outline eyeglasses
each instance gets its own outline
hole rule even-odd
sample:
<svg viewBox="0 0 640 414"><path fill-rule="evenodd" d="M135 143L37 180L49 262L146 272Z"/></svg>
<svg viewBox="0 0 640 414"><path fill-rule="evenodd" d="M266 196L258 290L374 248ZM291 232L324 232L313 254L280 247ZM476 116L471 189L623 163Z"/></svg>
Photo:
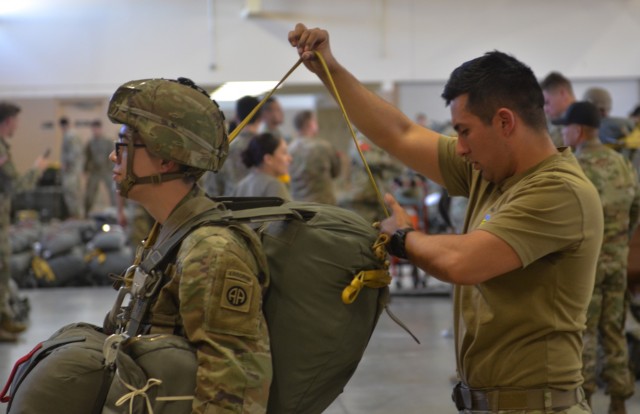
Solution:
<svg viewBox="0 0 640 414"><path fill-rule="evenodd" d="M121 158L121 148L123 147L127 148L129 144L125 142L115 142L115 154L117 159L120 160ZM137 144L133 144L134 149L137 148L142 148L147 146L144 144ZM124 134L119 134L120 139L121 138L125 138Z"/></svg>

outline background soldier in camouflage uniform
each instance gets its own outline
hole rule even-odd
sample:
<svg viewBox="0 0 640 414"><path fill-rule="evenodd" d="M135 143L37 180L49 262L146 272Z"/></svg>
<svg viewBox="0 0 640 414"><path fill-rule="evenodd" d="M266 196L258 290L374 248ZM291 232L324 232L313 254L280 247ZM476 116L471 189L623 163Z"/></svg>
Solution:
<svg viewBox="0 0 640 414"><path fill-rule="evenodd" d="M565 144L574 148L576 157L587 177L593 182L599 193L603 207L605 227L602 249L599 258L594 291L587 315L587 328L584 335L583 365L584 387L588 400L597 389L596 376L598 337L603 348L602 377L606 383L606 393L611 395L610 413L626 413L624 401L634 393L634 379L628 367L628 354L624 327L628 304L626 298L626 279L629 238L637 224L640 201L640 190L637 177L631 165L624 157L602 144L598 137L600 118L597 107L588 102L576 102L569 107L564 117L553 122L563 126L563 136Z"/></svg>
<svg viewBox="0 0 640 414"><path fill-rule="evenodd" d="M102 125L100 120L94 120L91 125L92 131L92 136L85 148L85 156L84 171L87 175L87 181L84 201L85 213L88 216L94 204L99 188L100 183L104 184L107 190L111 206L115 206L115 195L111 178L112 172L112 166L108 159L108 154L112 151L113 141L105 137L102 132Z"/></svg>
<svg viewBox="0 0 640 414"><path fill-rule="evenodd" d="M249 173L249 169L243 164L241 154L247 147L252 138L258 134L262 118L262 107L254 115L236 137L229 147L229 152L227 159L219 173L206 172L204 175L201 182L207 194L211 196L233 196L236 185ZM250 96L245 96L236 101L236 122L231 125L229 129L230 132L234 130L236 126L242 122L260 102L257 98Z"/></svg>
<svg viewBox="0 0 640 414"><path fill-rule="evenodd" d="M262 296L269 282L266 260L257 237L253 231L242 225L224 226L205 225L194 229L186 237L164 270L165 283L144 322L145 332L178 334L187 338L197 350L198 367L192 413L265 413L272 373L269 339L266 322L262 313ZM229 149L222 114L206 92L187 79L181 78L177 81L154 79L127 82L116 91L109 105L109 117L113 122L124 124L123 133L110 157L114 164L115 180L119 194L141 204L161 226L156 239L162 240L193 215L194 202L202 202L204 193L195 183L205 170L218 171ZM144 257L148 250L139 249L138 253Z"/></svg>
<svg viewBox="0 0 640 414"><path fill-rule="evenodd" d="M348 181L338 197L338 206L354 211L371 223L383 219L385 215L377 195L354 143L349 152L351 162L349 166ZM370 142L367 138L361 135L358 138L360 148L367 162L381 194L390 191L394 178L401 174L403 167L400 163L378 147Z"/></svg>
<svg viewBox="0 0 640 414"><path fill-rule="evenodd" d="M310 111L302 111L295 116L294 125L299 135L293 140L290 146L289 151L292 157L292 162L289 169L291 191L291 195L294 200L331 204L335 205L337 201L333 181L339 175L341 168L340 159L336 150L329 142L317 137L318 127L315 115Z"/></svg>
<svg viewBox="0 0 640 414"><path fill-rule="evenodd" d="M12 137L17 127L20 108L10 103L0 102L0 342L17 340L16 334L25 330L27 326L22 322L16 320L9 305L9 282L11 277L9 260L11 255L11 247L9 241L9 229L11 216L11 203L12 195L18 191L34 186L39 174L46 166L46 159L42 156L36 160L36 168L29 171L24 177L20 178L12 159L9 145L7 140Z"/></svg>
<svg viewBox="0 0 640 414"><path fill-rule="evenodd" d="M68 118L64 117L59 119L59 125L63 133L61 153L61 173L62 189L65 202L68 212L71 217L78 218L81 216L81 180L83 164L83 147L81 139L71 130Z"/></svg>

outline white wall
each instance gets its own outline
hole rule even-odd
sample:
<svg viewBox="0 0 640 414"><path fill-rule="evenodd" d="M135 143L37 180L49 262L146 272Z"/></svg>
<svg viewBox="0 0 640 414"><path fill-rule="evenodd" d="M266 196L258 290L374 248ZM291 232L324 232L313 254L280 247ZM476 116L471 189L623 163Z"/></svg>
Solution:
<svg viewBox="0 0 640 414"><path fill-rule="evenodd" d="M99 94L110 94L117 85L134 78L188 76L200 83L212 85L230 80L279 79L296 60L295 51L287 45L287 34L297 21L329 29L334 43L334 52L358 77L367 82L420 81L441 81L447 78L451 70L462 62L494 48L511 53L531 66L539 77L555 69L572 78L637 78L640 67L640 48L636 46L640 35L640 0L536 0L321 0L96 0L3 0L0 13L0 97ZM257 4L262 12L256 17L241 17L246 4ZM293 83L316 81L301 68L294 76ZM11 5L23 7L23 11L5 12Z"/></svg>

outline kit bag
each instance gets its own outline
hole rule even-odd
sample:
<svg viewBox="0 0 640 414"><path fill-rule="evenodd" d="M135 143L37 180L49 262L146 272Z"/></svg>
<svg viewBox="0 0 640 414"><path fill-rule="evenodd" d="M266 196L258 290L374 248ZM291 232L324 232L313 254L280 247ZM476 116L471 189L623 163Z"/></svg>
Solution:
<svg viewBox="0 0 640 414"><path fill-rule="evenodd" d="M3 402L8 402L7 414L33 414L37 413L58 414L146 414L152 412L156 414L181 414L190 412L194 389L197 364L194 351L185 338L173 335L143 335L130 338L121 344L115 357L115 371L104 365L104 352L108 336L102 332L102 328L86 323L74 323L61 328L46 341L39 344L26 356L16 363L10 379L1 396Z"/></svg>
<svg viewBox="0 0 640 414"><path fill-rule="evenodd" d="M388 301L388 288L385 283L377 288L364 287L352 303L347 304L341 299L344 289L352 284L355 276L364 271L379 271L386 274L385 259L376 254L374 249L379 233L372 225L354 212L339 207L323 204L291 201L278 206L268 206L279 202L272 199L221 199L234 213L234 220L267 223L258 230L269 265L271 283L264 301L264 312L269 328L274 375L270 391L268 412L276 414L311 414L323 412L341 393L358 366L381 313Z"/></svg>
<svg viewBox="0 0 640 414"><path fill-rule="evenodd" d="M84 323L76 323L61 328L47 340L39 344L26 356L17 362L6 386L2 393L2 402L9 402L7 413L20 414L46 413L51 414L90 414L104 378L103 346L106 335L97 327Z"/></svg>

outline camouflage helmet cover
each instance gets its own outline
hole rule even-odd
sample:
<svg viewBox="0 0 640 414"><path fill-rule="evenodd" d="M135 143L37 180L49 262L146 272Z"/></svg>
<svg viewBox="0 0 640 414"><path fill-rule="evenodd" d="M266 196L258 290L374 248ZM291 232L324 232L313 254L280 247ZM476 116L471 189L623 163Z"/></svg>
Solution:
<svg viewBox="0 0 640 414"><path fill-rule="evenodd" d="M189 79L179 78L178 81L163 79L147 79L130 81L120 86L110 100L108 110L109 119L115 123L126 124L138 133L149 151L155 155L196 169L218 171L228 154L228 139L224 122L224 116L216 102L210 99L204 90L198 88Z"/></svg>

